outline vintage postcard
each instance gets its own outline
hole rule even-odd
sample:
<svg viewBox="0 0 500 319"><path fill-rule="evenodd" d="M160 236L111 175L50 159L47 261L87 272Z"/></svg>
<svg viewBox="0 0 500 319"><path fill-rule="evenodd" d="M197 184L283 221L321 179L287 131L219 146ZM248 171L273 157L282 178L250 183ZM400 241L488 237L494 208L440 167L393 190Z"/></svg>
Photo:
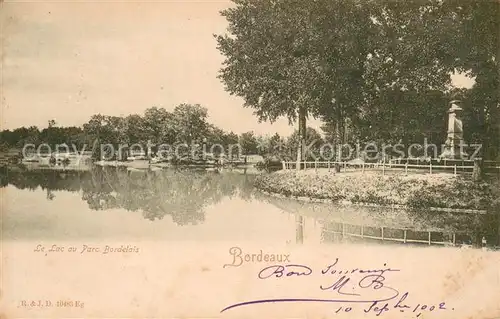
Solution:
<svg viewBox="0 0 500 319"><path fill-rule="evenodd" d="M345 0L53 1L4 1L0 2L1 63L0 154L0 203L1 245L0 318L407 318L500 319L500 2L476 0L429 0L415 1Z"/></svg>

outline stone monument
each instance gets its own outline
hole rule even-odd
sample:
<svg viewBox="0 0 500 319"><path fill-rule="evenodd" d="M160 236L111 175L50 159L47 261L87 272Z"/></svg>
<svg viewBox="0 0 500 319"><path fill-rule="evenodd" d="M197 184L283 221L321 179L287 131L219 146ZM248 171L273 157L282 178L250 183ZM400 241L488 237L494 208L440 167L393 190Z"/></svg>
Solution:
<svg viewBox="0 0 500 319"><path fill-rule="evenodd" d="M451 106L448 112L449 117L448 122L447 141L446 139L444 150L440 157L448 159L465 159L469 156L465 152L463 148L465 146L463 140L463 127L462 122L459 116L461 111L463 110L458 104L461 102L457 100L450 101Z"/></svg>

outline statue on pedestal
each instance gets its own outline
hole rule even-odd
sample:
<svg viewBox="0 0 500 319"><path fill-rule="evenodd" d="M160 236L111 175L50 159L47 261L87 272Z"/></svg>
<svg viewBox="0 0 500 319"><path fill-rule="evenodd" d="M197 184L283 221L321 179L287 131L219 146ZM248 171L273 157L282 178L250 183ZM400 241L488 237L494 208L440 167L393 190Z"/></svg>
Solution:
<svg viewBox="0 0 500 319"><path fill-rule="evenodd" d="M450 101L451 106L448 112L449 116L448 125L447 139L445 143L445 147L443 152L440 156L441 158L454 159L465 159L469 156L465 152L463 148L463 125L459 115L463 109L457 105L461 102L457 100Z"/></svg>

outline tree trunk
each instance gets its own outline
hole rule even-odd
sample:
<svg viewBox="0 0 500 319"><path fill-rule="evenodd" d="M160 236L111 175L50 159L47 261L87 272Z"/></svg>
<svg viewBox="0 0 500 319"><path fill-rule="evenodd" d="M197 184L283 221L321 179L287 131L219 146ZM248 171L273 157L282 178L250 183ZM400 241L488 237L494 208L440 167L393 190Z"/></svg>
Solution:
<svg viewBox="0 0 500 319"><path fill-rule="evenodd" d="M477 181L484 179L486 172L486 165L485 161L487 161L489 156L488 157L489 149L489 138L485 132L485 135L482 140L482 146L481 144L482 149L481 156L481 160L478 166L479 166L479 170L478 174L473 174L474 180ZM476 167L473 168L476 169Z"/></svg>
<svg viewBox="0 0 500 319"><path fill-rule="evenodd" d="M301 169L301 162L306 160L305 152L306 134L306 120L307 112L305 108L306 107L300 107L299 110L299 118L298 122L299 126L299 136L298 140L297 159L296 169L299 170Z"/></svg>
<svg viewBox="0 0 500 319"><path fill-rule="evenodd" d="M489 146L490 148L491 160L496 161L500 154L500 102L493 106L492 105L491 116L491 125L492 131L490 134L491 142Z"/></svg>
<svg viewBox="0 0 500 319"><path fill-rule="evenodd" d="M483 179L487 173L487 169L488 165L486 165L485 161L492 161L496 161L498 154L498 148L500 123L499 119L500 115L498 111L498 106L495 102L495 104L489 105L489 117L483 121L486 127L483 133L482 144L482 153L480 166L481 170L480 178ZM493 166L496 167L496 162L494 162ZM483 114L483 119L485 118Z"/></svg>
<svg viewBox="0 0 500 319"><path fill-rule="evenodd" d="M343 127L342 116L341 111L337 108L336 114L335 125L335 139L334 144L336 148L336 161L338 162L342 161L342 155L343 133ZM335 167L336 172L340 172L340 164L336 164Z"/></svg>

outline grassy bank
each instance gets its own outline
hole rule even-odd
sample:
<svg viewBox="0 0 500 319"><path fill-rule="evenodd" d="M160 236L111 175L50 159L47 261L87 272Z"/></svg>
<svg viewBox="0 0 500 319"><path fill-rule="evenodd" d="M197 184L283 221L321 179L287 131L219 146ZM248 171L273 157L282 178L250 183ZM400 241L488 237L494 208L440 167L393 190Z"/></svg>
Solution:
<svg viewBox="0 0 500 319"><path fill-rule="evenodd" d="M461 177L450 174L416 175L406 175L402 174L385 176L378 173L340 173L335 175L331 172L297 171L290 170L261 175L255 180L255 186L259 189L271 193L294 197L305 197L315 199L324 199L336 202L349 202L355 204L400 205L413 208L426 208L430 207L463 209L496 210L500 209L500 186L498 182L492 183L474 183Z"/></svg>

